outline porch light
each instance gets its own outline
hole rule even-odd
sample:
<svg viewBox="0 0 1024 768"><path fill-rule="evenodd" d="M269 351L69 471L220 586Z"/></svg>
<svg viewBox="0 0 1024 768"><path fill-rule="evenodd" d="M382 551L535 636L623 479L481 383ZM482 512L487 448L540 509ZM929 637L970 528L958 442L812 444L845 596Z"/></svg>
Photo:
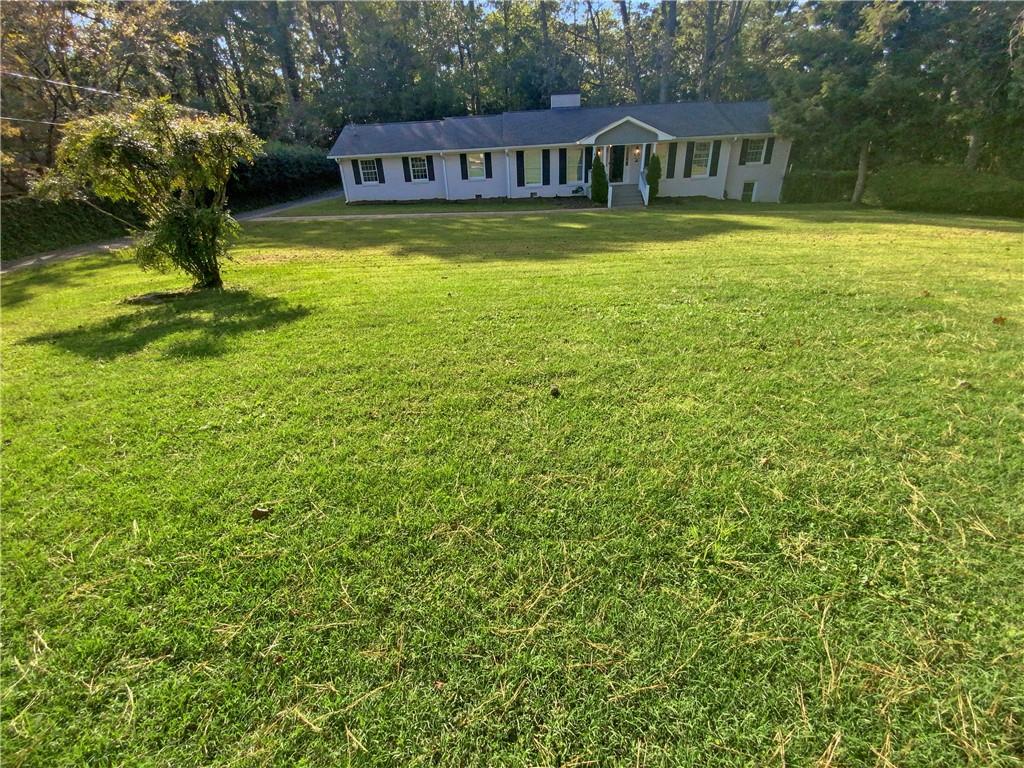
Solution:
<svg viewBox="0 0 1024 768"><path fill-rule="evenodd" d="M639 145L634 146L634 156L638 159L641 153L641 149Z"/></svg>

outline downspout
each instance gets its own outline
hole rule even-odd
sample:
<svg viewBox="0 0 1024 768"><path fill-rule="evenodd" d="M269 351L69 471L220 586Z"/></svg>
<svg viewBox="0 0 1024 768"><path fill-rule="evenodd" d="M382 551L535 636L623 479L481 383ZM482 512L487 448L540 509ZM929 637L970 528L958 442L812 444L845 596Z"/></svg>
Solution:
<svg viewBox="0 0 1024 768"><path fill-rule="evenodd" d="M504 151L506 162L506 198L511 198L511 174L509 150L506 148Z"/></svg>
<svg viewBox="0 0 1024 768"><path fill-rule="evenodd" d="M447 174L447 165L444 152L440 153L441 160L443 179L444 186L445 192L445 197L446 201L450 201L450 197L449 192Z"/></svg>

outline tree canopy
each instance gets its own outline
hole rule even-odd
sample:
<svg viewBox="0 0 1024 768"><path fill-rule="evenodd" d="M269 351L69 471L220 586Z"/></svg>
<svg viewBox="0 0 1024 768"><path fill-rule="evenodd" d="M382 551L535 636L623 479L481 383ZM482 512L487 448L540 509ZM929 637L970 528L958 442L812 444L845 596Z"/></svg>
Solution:
<svg viewBox="0 0 1024 768"><path fill-rule="evenodd" d="M825 2L696 0L688 3L591 0L400 2L98 2L28 2L0 3L4 108L4 192L27 190L29 178L52 163L65 121L108 110L126 98L168 97L173 103L230 117L263 138L327 147L345 123L418 119L545 107L550 93L579 88L586 104L703 99L773 99L784 127L800 135L794 161L817 167L856 167L860 148L869 143L875 156L898 154L900 160L948 161L1024 177L1024 42L1024 4L1017 2Z"/></svg>

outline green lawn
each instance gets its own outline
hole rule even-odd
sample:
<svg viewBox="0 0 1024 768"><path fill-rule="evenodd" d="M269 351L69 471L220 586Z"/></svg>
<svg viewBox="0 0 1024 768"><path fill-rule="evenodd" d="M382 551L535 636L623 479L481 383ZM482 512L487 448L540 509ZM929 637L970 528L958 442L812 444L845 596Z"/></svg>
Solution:
<svg viewBox="0 0 1024 768"><path fill-rule="evenodd" d="M568 208L576 209L594 207L592 201L585 197L538 198L513 199L501 198L473 200L449 201L442 200L346 204L344 197L335 197L280 211L271 215L278 217L286 217L320 215L358 215L381 214L435 213L522 211Z"/></svg>
<svg viewBox="0 0 1024 768"><path fill-rule="evenodd" d="M231 291L142 308L119 303L130 294L183 286L184 278L141 273L124 257L87 258L3 279L3 748L4 766L159 765L554 765L1019 766L1024 758L1024 462L1021 397L1024 374L1024 233L1020 222L844 209L725 205L706 211L680 209L529 217L249 224L226 275Z"/></svg>

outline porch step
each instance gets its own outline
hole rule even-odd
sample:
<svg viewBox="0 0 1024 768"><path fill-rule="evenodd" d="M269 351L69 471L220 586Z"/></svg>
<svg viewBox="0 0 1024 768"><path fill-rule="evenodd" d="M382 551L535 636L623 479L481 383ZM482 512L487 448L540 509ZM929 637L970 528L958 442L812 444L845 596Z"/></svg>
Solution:
<svg viewBox="0 0 1024 768"><path fill-rule="evenodd" d="M631 185L625 186L615 186L612 195L612 208L643 207L643 199L639 189L635 186Z"/></svg>

